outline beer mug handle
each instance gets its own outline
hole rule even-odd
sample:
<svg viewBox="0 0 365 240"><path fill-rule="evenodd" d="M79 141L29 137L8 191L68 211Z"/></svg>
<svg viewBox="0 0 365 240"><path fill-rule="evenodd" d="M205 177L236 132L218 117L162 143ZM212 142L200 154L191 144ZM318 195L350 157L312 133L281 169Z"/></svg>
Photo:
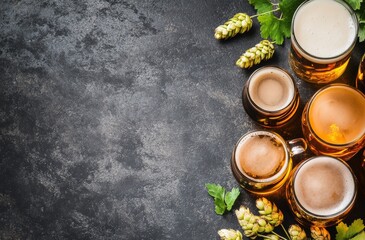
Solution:
<svg viewBox="0 0 365 240"><path fill-rule="evenodd" d="M307 145L306 141L302 138L298 138L287 141L287 142L290 152L292 156L300 154L306 151L307 147Z"/></svg>

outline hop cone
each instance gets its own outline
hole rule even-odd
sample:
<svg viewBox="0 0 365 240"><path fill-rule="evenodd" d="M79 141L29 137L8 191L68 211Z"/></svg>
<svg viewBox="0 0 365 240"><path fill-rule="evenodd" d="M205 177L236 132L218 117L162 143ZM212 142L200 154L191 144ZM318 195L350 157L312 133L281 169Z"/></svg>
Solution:
<svg viewBox="0 0 365 240"><path fill-rule="evenodd" d="M220 235L221 240L242 240L242 234L238 231L231 229L222 229L218 231L219 237Z"/></svg>
<svg viewBox="0 0 365 240"><path fill-rule="evenodd" d="M310 229L311 233L311 237L315 240L330 240L331 238L329 233L325 228L321 227L311 226Z"/></svg>
<svg viewBox="0 0 365 240"><path fill-rule="evenodd" d="M305 240L307 239L305 231L298 225L296 224L292 225L291 224L288 230L290 236L292 240Z"/></svg>
<svg viewBox="0 0 365 240"><path fill-rule="evenodd" d="M264 219L260 217L253 215L248 208L242 206L239 208L240 209L235 211L239 223L244 231L244 235L252 239L256 238L258 233L269 233L273 231L274 227Z"/></svg>
<svg viewBox="0 0 365 240"><path fill-rule="evenodd" d="M241 34L251 29L252 25L252 20L247 14L243 13L236 13L233 18L230 19L222 25L218 26L215 30L215 34L214 37L219 40L222 39L227 39L233 37L239 33Z"/></svg>
<svg viewBox="0 0 365 240"><path fill-rule="evenodd" d="M273 55L275 50L273 45L270 41L266 40L262 40L261 42L257 44L253 47L249 49L242 55L240 57L236 62L236 65L242 68L249 68L256 64L259 64L261 61L270 59Z"/></svg>
<svg viewBox="0 0 365 240"><path fill-rule="evenodd" d="M280 225L283 221L284 217L283 214L280 209L278 209L276 205L270 201L263 197L256 199L256 207L257 207L262 218L263 218L269 222L272 226L276 227Z"/></svg>
<svg viewBox="0 0 365 240"><path fill-rule="evenodd" d="M265 239L270 240L280 240L279 236L278 236L274 234L267 234L269 235L265 235Z"/></svg>

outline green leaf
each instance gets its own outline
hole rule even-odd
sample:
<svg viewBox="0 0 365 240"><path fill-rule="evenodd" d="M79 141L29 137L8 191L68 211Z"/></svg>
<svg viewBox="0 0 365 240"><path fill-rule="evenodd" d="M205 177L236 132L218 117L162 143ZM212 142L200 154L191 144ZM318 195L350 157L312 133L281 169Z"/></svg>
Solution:
<svg viewBox="0 0 365 240"><path fill-rule="evenodd" d="M346 238L345 238L348 228L348 227L345 223L341 222L336 226L337 233L336 236L336 238L334 239L339 240L346 240Z"/></svg>
<svg viewBox="0 0 365 240"><path fill-rule="evenodd" d="M362 231L365 227L362 219L358 219L354 220L350 226L349 226L345 237L347 238L345 239L349 239L351 238Z"/></svg>
<svg viewBox="0 0 365 240"><path fill-rule="evenodd" d="M261 33L261 37L265 39L269 39L269 38L274 41L275 41L276 44L281 45L284 41L285 36L284 32L288 32L282 30L287 29L288 26L285 26L286 23L281 20L277 18L271 13L269 14L265 14L258 17L258 19L261 25L260 29ZM290 30L290 25L289 28Z"/></svg>
<svg viewBox="0 0 365 240"><path fill-rule="evenodd" d="M361 42L365 40L365 0L363 3L362 1L361 7L360 9L355 11L357 15L359 22L359 30L358 32L359 42Z"/></svg>
<svg viewBox="0 0 365 240"><path fill-rule="evenodd" d="M362 232L358 234L354 237L349 240L364 240L365 238L365 231L362 231Z"/></svg>
<svg viewBox="0 0 365 240"><path fill-rule="evenodd" d="M285 13L286 17L290 17L290 19L300 4L304 2L306 0L281 0L279 3L279 7L283 13L284 15Z"/></svg>
<svg viewBox="0 0 365 240"><path fill-rule="evenodd" d="M285 38L289 38L290 36L291 23L292 17L294 13L297 8L304 0L281 0L278 5L274 5L268 0L249 0L249 4L253 5L259 15L258 20L260 24L261 37L265 39L269 38L277 44L280 45L284 42Z"/></svg>
<svg viewBox="0 0 365 240"><path fill-rule="evenodd" d="M221 185L217 184L211 184L209 183L205 185L208 192L210 196L224 200L225 190Z"/></svg>
<svg viewBox="0 0 365 240"><path fill-rule="evenodd" d="M226 205L223 199L219 198L215 198L214 200L215 206L215 210L216 214L221 215L223 215L226 209Z"/></svg>
<svg viewBox="0 0 365 240"><path fill-rule="evenodd" d="M225 198L225 202L227 206L227 210L230 211L232 208L234 204L234 203L239 195L240 195L240 192L238 188L233 188L231 191L226 193Z"/></svg>
<svg viewBox="0 0 365 240"><path fill-rule="evenodd" d="M365 239L363 234L365 234L363 230L364 230L365 227L362 219L355 219L350 226L348 226L342 222L339 223L336 227L337 232L336 236L336 240L361 240ZM360 237L357 236L360 235Z"/></svg>
<svg viewBox="0 0 365 240"><path fill-rule="evenodd" d="M360 8L361 4L363 0L344 0L355 10L361 9Z"/></svg>
<svg viewBox="0 0 365 240"><path fill-rule="evenodd" d="M225 197L225 190L221 185L217 184L211 184L209 183L205 185L205 186L210 196L211 196L214 198L215 208L215 212L219 215L223 215L226 209L226 205L224 201Z"/></svg>
<svg viewBox="0 0 365 240"><path fill-rule="evenodd" d="M358 38L359 36L359 42L361 42L365 40L365 22L364 24L360 24L359 27Z"/></svg>
<svg viewBox="0 0 365 240"><path fill-rule="evenodd" d="M248 2L256 9L258 14L260 14L268 12L272 10L273 10L273 6L270 0L249 0Z"/></svg>

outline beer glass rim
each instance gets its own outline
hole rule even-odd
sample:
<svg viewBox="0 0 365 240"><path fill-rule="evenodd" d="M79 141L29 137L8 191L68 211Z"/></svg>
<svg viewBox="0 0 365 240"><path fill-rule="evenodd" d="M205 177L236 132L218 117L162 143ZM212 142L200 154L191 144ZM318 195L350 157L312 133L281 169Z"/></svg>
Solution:
<svg viewBox="0 0 365 240"><path fill-rule="evenodd" d="M283 175L288 167L289 165L290 156L286 142L280 135L275 132L267 130L252 130L242 135L237 142L234 147L233 151L233 155L234 157L233 162L241 174L246 178L253 182L258 183L268 183L275 182L279 176ZM272 176L268 178L260 179L254 178L248 175L242 171L240 169L237 165L238 165L236 159L236 151L238 146L244 138L245 138L251 135L255 134L259 135L260 133L266 135L272 135L281 142L284 149L285 155L285 162L281 169L276 173Z"/></svg>
<svg viewBox="0 0 365 240"><path fill-rule="evenodd" d="M269 66L264 66L257 69L253 72L252 73L248 79L246 84L247 90L247 95L250 102L254 107L255 108L262 113L267 114L273 114L271 115L279 114L291 107L296 98L297 87L293 77L291 75L288 71L281 67L273 65L267 65ZM257 73L267 68L272 68L278 70L282 72L291 80L293 88L293 93L292 97L288 103L284 106L276 110L268 110L264 109L255 103L252 98L249 89L250 84L252 79L255 75Z"/></svg>
<svg viewBox="0 0 365 240"><path fill-rule="evenodd" d="M357 197L357 185L358 185L356 176L349 165L343 160L339 158L334 157L325 155L317 155L319 156L314 156L307 159L298 164L293 173L292 180L293 196L295 201L300 209L306 213L307 215L320 219L324 219L333 218L341 215L349 210L354 204ZM335 213L329 215L317 214L311 212L304 207L298 199L295 192L295 183L296 177L299 171L307 162L311 161L315 161L315 159L321 158L323 157L328 158L339 161L341 163L342 163L351 174L354 185L354 192L351 199L346 206L342 209Z"/></svg>
<svg viewBox="0 0 365 240"><path fill-rule="evenodd" d="M318 62L325 64L331 63L340 60L344 58L349 54L350 54L352 50L356 44L358 36L359 21L355 12L351 7L346 1L338 0L333 0L344 6L349 12L354 22L355 30L354 38L351 45L343 52L337 55L338 56L328 57L319 57L309 53L304 49L299 44L295 35L294 26L294 22L297 14L303 6L311 2L315 1L317 0L306 0L299 5L293 15L291 25L291 39L292 45L293 43L297 49L298 47L303 54L305 58L310 60L314 62Z"/></svg>
<svg viewBox="0 0 365 240"><path fill-rule="evenodd" d="M338 147L342 147L351 146L357 142L362 138L365 136L365 129L362 135L358 138L350 142L341 144L333 143L327 141L318 136L318 134L313 130L310 119L309 114L310 107L312 103L320 93L329 88L334 87L345 87L350 89L353 90L361 95L365 98L365 96L362 92L355 88L347 84L341 83L334 83L324 86L315 92L308 102L308 106L305 111L307 111L305 113L307 116L308 127L317 140L326 145L329 145Z"/></svg>

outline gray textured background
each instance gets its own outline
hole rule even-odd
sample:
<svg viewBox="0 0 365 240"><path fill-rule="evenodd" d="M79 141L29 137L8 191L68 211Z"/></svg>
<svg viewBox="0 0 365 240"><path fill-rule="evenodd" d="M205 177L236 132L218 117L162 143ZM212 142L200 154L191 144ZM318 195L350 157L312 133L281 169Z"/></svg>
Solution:
<svg viewBox="0 0 365 240"><path fill-rule="evenodd" d="M255 67L249 70L241 70L233 64L243 51L260 41L259 26L256 20L251 32L221 44L212 37L214 28L239 11L255 14L246 0L186 0L182 1L120 0L2 0L0 10L0 206L0 239L218 239L217 230L225 227L240 228L232 212L222 216L215 215L213 202L204 188L206 182L218 183L230 189L238 186L230 172L229 159L234 144L243 133L260 127L254 124L244 112L241 103L241 92L243 84ZM357 46L344 78L338 80L353 84L358 63L365 48L363 44ZM274 58L265 64L276 64L289 70L287 60L289 45L288 41L282 46L278 46ZM298 117L293 124L277 130L287 139L301 136ZM300 110L317 87L302 82L296 78L302 100ZM286 224L293 222L285 202L278 193L271 197L286 213ZM236 207L241 204L253 207L254 196L247 194L243 189ZM365 216L361 207L350 219Z"/></svg>

